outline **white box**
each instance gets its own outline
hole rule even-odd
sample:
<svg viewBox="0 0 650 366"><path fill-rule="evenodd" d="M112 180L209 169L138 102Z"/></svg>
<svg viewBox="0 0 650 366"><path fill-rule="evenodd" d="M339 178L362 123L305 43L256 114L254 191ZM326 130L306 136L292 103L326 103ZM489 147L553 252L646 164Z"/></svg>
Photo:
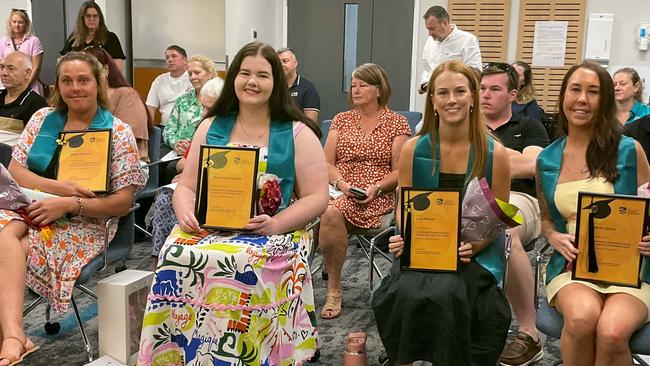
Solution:
<svg viewBox="0 0 650 366"><path fill-rule="evenodd" d="M98 315L99 357L107 355L119 362L131 366L136 364L143 318L147 302L147 298L153 279L153 272L136 270L126 270L98 282Z"/></svg>
<svg viewBox="0 0 650 366"><path fill-rule="evenodd" d="M103 356L98 359L93 361L93 362L87 364L84 366L127 366L123 364L118 362L112 358L108 356Z"/></svg>

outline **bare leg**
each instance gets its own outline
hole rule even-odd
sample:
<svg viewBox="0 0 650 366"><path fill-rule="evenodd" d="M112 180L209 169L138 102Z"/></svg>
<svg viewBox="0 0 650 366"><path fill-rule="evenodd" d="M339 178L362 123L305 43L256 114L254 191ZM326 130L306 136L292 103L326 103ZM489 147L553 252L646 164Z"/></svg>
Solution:
<svg viewBox="0 0 650 366"><path fill-rule="evenodd" d="M564 318L564 325L561 336L560 342L560 348L564 365L569 366L590 366L594 365L595 359L595 351L596 329L603 305L604 300L602 296L595 291L581 284L571 284L562 288L557 295L556 306Z"/></svg>
<svg viewBox="0 0 650 366"><path fill-rule="evenodd" d="M521 243L522 227L520 226L509 230L512 239L511 254L508 266L508 284L506 289L508 298L513 309L518 323L519 331L523 332L531 336L536 342L539 336L535 325L536 315L534 305L534 282L532 270L530 263Z"/></svg>
<svg viewBox="0 0 650 366"><path fill-rule="evenodd" d="M0 241L3 245L3 249L0 253L0 279L0 299L3 299L0 308L0 327L4 336L0 356L0 366L10 365L11 361L19 358L26 340L23 327L22 313L24 298L26 270L26 257L27 253L26 242L27 225L23 222L18 220L13 220L0 231Z"/></svg>
<svg viewBox="0 0 650 366"><path fill-rule="evenodd" d="M596 366L603 366L628 365L632 364L632 357L629 346L629 341L633 333L646 323L648 311L644 303L638 299L628 294L620 294L607 295L604 305L596 330Z"/></svg>
<svg viewBox="0 0 650 366"><path fill-rule="evenodd" d="M321 222L319 232L319 247L323 255L329 277L328 282L328 297L335 296L341 296L341 273L347 252L347 231L344 217L336 207L332 206L328 206L327 210L321 217ZM323 311L322 315L327 318L339 316L337 314L326 314Z"/></svg>

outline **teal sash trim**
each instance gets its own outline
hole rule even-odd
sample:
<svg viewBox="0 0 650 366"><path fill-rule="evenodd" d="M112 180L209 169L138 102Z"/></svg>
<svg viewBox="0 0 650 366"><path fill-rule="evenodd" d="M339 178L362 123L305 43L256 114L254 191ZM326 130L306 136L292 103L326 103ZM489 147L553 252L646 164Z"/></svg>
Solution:
<svg viewBox="0 0 650 366"><path fill-rule="evenodd" d="M436 160L433 160L431 154L433 148L430 134L427 133L419 137L415 147L412 167L413 174L412 181L414 187L436 189L439 185L440 147L439 140L436 141ZM474 257L477 263L492 274L498 283L503 278L504 264L504 236L503 233ZM486 168L486 178L489 184L491 183L493 163L494 141L490 136L488 139L488 152ZM474 162L474 157L473 146L470 146L470 153L467 167L465 175L465 190L471 179L471 174Z"/></svg>
<svg viewBox="0 0 650 366"><path fill-rule="evenodd" d="M566 141L565 136L547 147L539 155L537 161L537 168L541 183L542 190L556 230L563 233L567 232L565 221L555 203L555 194ZM622 136L619 144L616 165L618 176L614 184L614 194L637 195L637 164L635 144L632 138ZM563 256L559 252L554 251L547 266L546 279L546 285L555 277L563 272L567 263ZM645 257L640 279L650 284L650 268Z"/></svg>
<svg viewBox="0 0 650 366"><path fill-rule="evenodd" d="M278 212L289 205L294 188L295 180L295 166L294 159L295 151L293 133L293 124L290 122L284 122L272 120L270 127L267 168L267 173L274 174L282 179L280 183L283 203ZM236 113L226 117L215 117L211 124L206 136L206 142L211 145L227 146L228 142L235 123Z"/></svg>
<svg viewBox="0 0 650 366"><path fill-rule="evenodd" d="M56 140L59 138L59 134L63 129L68 116L55 110L46 116L43 122L39 132L30 150L27 161L27 165L30 171L43 175L50 164L57 149L57 144ZM108 110L98 107L95 115L89 127L90 130L99 129L112 129L114 117Z"/></svg>

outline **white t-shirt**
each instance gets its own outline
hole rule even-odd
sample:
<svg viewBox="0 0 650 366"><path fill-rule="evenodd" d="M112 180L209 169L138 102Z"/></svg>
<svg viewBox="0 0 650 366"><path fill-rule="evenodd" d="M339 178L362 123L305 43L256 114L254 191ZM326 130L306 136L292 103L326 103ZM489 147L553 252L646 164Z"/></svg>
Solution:
<svg viewBox="0 0 650 366"><path fill-rule="evenodd" d="M161 124L165 125L174 106L176 99L187 91L192 88L187 72L176 78L174 78L167 72L156 77L152 84L147 97L146 105L159 108L161 115Z"/></svg>
<svg viewBox="0 0 650 366"><path fill-rule="evenodd" d="M421 84L429 81L432 71L441 63L452 60L459 60L474 68L481 70L482 62L478 39L471 33L458 29L456 25L452 24L452 31L446 38L441 41L437 41L429 36L424 46L422 57L423 67L421 78Z"/></svg>

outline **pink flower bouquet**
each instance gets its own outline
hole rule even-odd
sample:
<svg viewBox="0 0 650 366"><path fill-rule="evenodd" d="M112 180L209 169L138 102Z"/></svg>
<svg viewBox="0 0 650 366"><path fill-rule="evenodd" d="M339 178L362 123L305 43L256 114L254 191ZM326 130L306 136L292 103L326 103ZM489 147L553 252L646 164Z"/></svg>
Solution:
<svg viewBox="0 0 650 366"><path fill-rule="evenodd" d="M272 216L277 212L282 203L282 194L280 184L281 179L273 174L263 174L258 179L257 187L259 191L258 206L258 214L265 214Z"/></svg>
<svg viewBox="0 0 650 366"><path fill-rule="evenodd" d="M500 232L506 229L518 226L522 223L522 216L518 214L519 210L516 206L498 199L493 194L485 178L474 178L468 185L463 201L462 206L461 239L465 242L472 242L481 241L495 236Z"/></svg>

